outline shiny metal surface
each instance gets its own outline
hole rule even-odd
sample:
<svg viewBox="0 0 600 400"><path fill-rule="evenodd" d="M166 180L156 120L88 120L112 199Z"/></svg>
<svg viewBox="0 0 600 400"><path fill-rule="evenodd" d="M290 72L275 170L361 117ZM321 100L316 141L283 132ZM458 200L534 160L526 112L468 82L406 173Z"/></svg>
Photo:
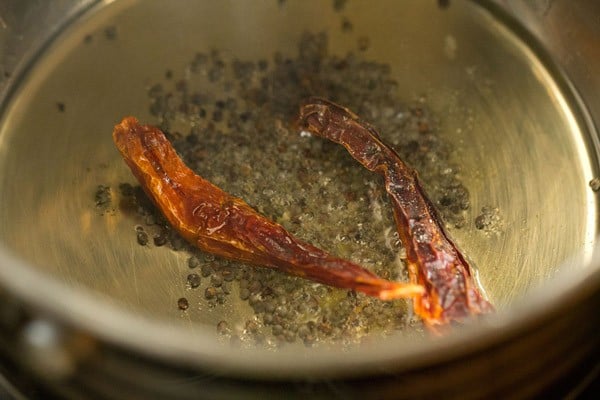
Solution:
<svg viewBox="0 0 600 400"><path fill-rule="evenodd" d="M0 236L2 247L0 278L9 294L80 331L128 350L227 376L282 378L358 376L375 368L393 375L406 371L413 385L405 385L406 398L427 388L429 395L453 385L465 385L462 373L469 374L469 380L488 379L491 370L508 365L521 354L541 354L561 337L566 338L557 351L496 382L498 391L511 387L524 397L549 384L551 375L518 390L518 375L539 374L548 363L565 362L554 373L556 378L598 346L592 341L581 344L598 317L581 326L582 312L593 313L598 297L598 260L592 258L598 227L597 198L587 183L599 173L593 119L600 107L584 83L592 76L567 58L566 70L573 70L588 111L572 89L570 80L529 42L496 17L475 3L453 1L448 9L439 9L435 2L388 1L375 8L364 2L348 2L344 13L353 21L355 35L369 34L371 45L366 56L389 64L407 102L422 96L439 120L444 136L455 144L471 202L468 227L451 231L459 244L479 267L482 284L499 310L497 318L439 341L406 342L395 337L378 344L356 348L341 356L336 350L284 349L277 353L235 349L215 343L214 325L223 316L197 307L182 317L173 302L185 290L186 256L165 250L149 252L135 243L131 221L119 213L101 216L94 209L93 194L97 184L132 180L111 142L111 127L126 113L148 120L146 89L167 68L180 71L196 51L217 46L243 58L255 58L290 49L304 30L330 30L331 47L343 55L351 46L339 32L339 16L324 1L287 2L284 9L275 2L188 2L178 7L168 7L166 2L126 0L100 3L61 34L22 77L15 77L2 111L0 127ZM474 221L483 206L499 207L504 227L497 235L476 231ZM250 311L246 303L231 302L223 312L230 319L242 318ZM450 359L455 375L438 366L420 376L419 367L442 364ZM341 393L369 393L359 384L349 384ZM382 383L381 393L392 397L398 386ZM494 386L472 392L472 397L484 397L495 391ZM104 37L106 27L117 27L117 41ZM496 339L514 344L487 352ZM559 1L543 17L558 18ZM101 370L111 362L92 358L91 363ZM460 359L470 357L475 370L461 366ZM525 3L511 2L500 6L522 10ZM432 386L433 372L449 376ZM544 45L553 48L541 26L534 31L548 40ZM563 358L567 348L576 348L570 360ZM77 360L84 359L79 347L72 352ZM84 46L85 35L93 34L93 42ZM567 313L564 308L571 305L579 312ZM65 103L64 113L57 110L57 103Z"/></svg>

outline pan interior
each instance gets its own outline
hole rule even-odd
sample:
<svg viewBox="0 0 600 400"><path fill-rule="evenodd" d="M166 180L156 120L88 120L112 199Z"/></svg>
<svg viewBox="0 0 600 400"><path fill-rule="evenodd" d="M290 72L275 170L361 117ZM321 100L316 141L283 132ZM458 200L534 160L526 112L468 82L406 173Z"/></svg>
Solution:
<svg viewBox="0 0 600 400"><path fill-rule="evenodd" d="M227 338L242 337L255 325L268 343L277 328L264 323L264 311L257 312L246 298L239 276L228 283L230 292L222 300L206 299L213 275L201 276L204 263L222 268L219 259L155 244L152 237L160 232L123 192L122 182L136 185L111 140L112 127L126 115L136 115L141 121L163 125L174 135L187 136L195 127L207 135L200 171L223 188L243 198L299 235L343 257L350 257L371 267L391 270L390 277L405 278L396 256L400 250L394 242L394 227L380 182L334 146L295 134L284 117L303 99L298 94L330 94L344 100L344 92L330 92L323 82L338 76L337 88L353 88L352 80L376 79L370 73L390 79L372 84L382 91L374 94L405 122L398 131L381 131L385 139L399 146L400 153L410 153L401 135L416 135L418 144L428 143L442 150L428 151L419 160L426 187L437 193L441 178L435 163L446 162L451 176L469 193L459 212L450 211L448 229L460 247L477 264L480 280L490 299L501 310L559 272L559 265L575 273L584 265L596 236L596 198L588 183L597 172L590 134L580 120L580 109L564 91L563 78L551 73L525 43L486 11L471 2L454 2L446 9L433 3L390 0L373 8L366 2L179 2L175 8L163 1L108 1L72 25L40 55L5 106L0 126L0 237L5 248L67 286L91 290L120 307L194 332L221 328ZM302 64L303 71L316 71L301 63L318 54L339 70L316 85L317 93L290 92L285 87L264 102L250 97L260 93L261 79L281 80L286 64ZM204 117L191 117L188 107L184 111L181 91L211 93L210 101L232 98L266 125L256 124L256 137L236 135L236 126L229 126L214 115L221 105L207 104ZM236 62L257 69L248 76L241 73L230 89L212 68L221 64L233 71ZM414 324L406 303L394 303L399 309L386 315L381 331L398 329L389 319L402 318L402 327ZM285 176L286 164L295 167L306 158L321 157L327 165ZM315 285L297 279L260 275L287 288ZM327 291L323 297L332 299L330 310L346 306L346 291ZM289 148L269 146L274 130L282 129L290 138ZM313 190L289 195L297 180L308 179ZM196 272L200 276L200 287L192 288L186 276ZM294 200L312 194L299 212ZM148 235L148 245L139 245L139 229ZM185 297L190 305L184 312L178 307L178 299ZM197 255L200 265L190 270L189 257ZM204 99L198 98L194 112L200 114ZM375 121L389 110L372 111ZM312 79L311 76L289 76L290 80ZM340 71L355 68L363 76ZM433 135L430 142L421 142L422 135ZM248 160L231 152L237 148ZM372 223L364 233L358 227Z"/></svg>

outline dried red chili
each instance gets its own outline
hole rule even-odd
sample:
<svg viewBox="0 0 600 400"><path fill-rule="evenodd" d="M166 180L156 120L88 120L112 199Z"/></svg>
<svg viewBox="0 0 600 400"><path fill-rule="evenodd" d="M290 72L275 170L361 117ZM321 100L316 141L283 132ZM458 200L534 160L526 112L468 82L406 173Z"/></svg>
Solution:
<svg viewBox="0 0 600 400"><path fill-rule="evenodd" d="M144 190L161 211L172 226L188 241L204 251L232 259L278 269L287 273L336 287L351 289L382 299L414 297L423 293L423 287L415 284L388 281L349 261L337 258L318 248L294 237L281 226L261 215L242 200L232 196L196 174L184 164L162 132L157 128L141 124L133 117L128 117L115 127L113 134L114 142Z"/></svg>
<svg viewBox="0 0 600 400"><path fill-rule="evenodd" d="M425 293L417 297L414 302L415 311L433 331L437 331L436 326L442 326L454 321L462 321L469 316L491 312L494 308L482 295L474 281L469 264L445 231L436 211L424 192L416 171L405 164L394 150L382 142L376 130L349 110L324 99L313 98L301 105L299 123L301 128L344 146L354 158L369 170L384 176L386 190L392 202L394 215L400 239L406 248L408 268L411 282L425 287Z"/></svg>

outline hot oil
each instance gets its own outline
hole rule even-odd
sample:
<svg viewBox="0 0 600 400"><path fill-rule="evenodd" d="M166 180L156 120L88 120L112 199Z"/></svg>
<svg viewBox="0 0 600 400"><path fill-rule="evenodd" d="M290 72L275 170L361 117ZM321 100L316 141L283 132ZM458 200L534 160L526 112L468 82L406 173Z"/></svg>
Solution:
<svg viewBox="0 0 600 400"><path fill-rule="evenodd" d="M128 309L152 317L165 318L192 331L217 330L225 341L275 347L285 343L356 343L399 332L420 336L420 323L412 316L410 304L402 300L386 303L267 270L219 259L191 248L175 235L145 198L111 142L112 126L127 114L163 128L189 166L226 191L241 198L297 236L342 257L351 259L389 279L407 279L391 212L381 180L362 168L341 147L299 132L293 124L298 105L306 96L317 95L342 103L373 124L409 164L416 168L456 243L478 265L481 284L500 310L552 276L567 258L591 246L595 231L595 199L587 183L592 177L593 156L587 151L587 132L577 122L578 111L561 92L562 77L551 75L525 43L480 7L463 2L439 9L434 2L394 2L373 9L365 2L273 2L259 4L192 2L166 10L162 2L114 2L77 22L40 57L8 107L2 122L2 239L13 251L71 286L88 288ZM577 260L563 267L576 269Z"/></svg>

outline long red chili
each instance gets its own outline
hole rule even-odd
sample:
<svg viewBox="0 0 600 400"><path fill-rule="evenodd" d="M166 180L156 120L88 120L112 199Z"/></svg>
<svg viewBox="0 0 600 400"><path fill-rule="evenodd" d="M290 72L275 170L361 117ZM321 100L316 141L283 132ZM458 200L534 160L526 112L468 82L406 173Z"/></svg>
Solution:
<svg viewBox="0 0 600 400"><path fill-rule="evenodd" d="M147 194L161 211L172 226L188 241L202 250L227 258L278 269L287 273L336 287L351 289L382 299L407 298L423 294L423 287L415 284L388 281L349 261L335 257L322 250L291 235L281 226L261 215L242 200L232 196L196 174L184 164L162 132L156 127L141 125L134 117L128 117L115 127L113 134L114 141L121 154Z"/></svg>
<svg viewBox="0 0 600 400"><path fill-rule="evenodd" d="M462 321L469 316L491 312L494 308L482 295L474 281L470 267L467 261L448 236L432 204L426 196L415 170L406 165L394 150L382 142L376 130L349 110L332 102L318 98L310 98L300 108L299 126L303 129L344 146L354 158L369 170L384 176L386 190L391 200L399 237L406 248L408 267L411 282L425 287L425 292L414 300L415 313L421 317L427 326L436 332L436 326L442 326L454 321Z"/></svg>

